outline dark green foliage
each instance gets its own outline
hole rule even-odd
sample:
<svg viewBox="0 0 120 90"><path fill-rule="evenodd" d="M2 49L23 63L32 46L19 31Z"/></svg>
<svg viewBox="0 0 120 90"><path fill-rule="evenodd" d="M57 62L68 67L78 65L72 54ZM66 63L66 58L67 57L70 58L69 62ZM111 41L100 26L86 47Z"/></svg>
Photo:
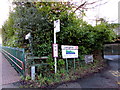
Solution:
<svg viewBox="0 0 120 90"><path fill-rule="evenodd" d="M28 49L29 45L29 44L28 40L25 40L25 35L30 32L33 38L32 47L33 45L33 51L35 56L47 56L51 55L52 51L53 38L54 38L53 34L54 28L53 21L59 19L60 19L61 25L60 24L61 31L57 33L57 43L59 44L59 56L61 59L61 47L60 45L78 45L79 47L79 55L86 54L92 54L92 52L96 49L102 49L103 44L112 40L115 38L114 32L111 30L110 25L106 24L101 24L94 27L90 25L85 22L80 18L77 17L75 13L73 13L72 9L73 7L66 3L48 3L50 2L45 3L45 2L30 3L26 2L28 3L18 4L14 11L10 13L10 16L8 20L4 25L2 29L3 33L3 44L9 46L26 48L26 50Z"/></svg>
<svg viewBox="0 0 120 90"><path fill-rule="evenodd" d="M76 70L80 71L82 73L85 71L81 71L80 67L85 67L83 68L87 70L87 66L86 68L85 62L82 62L85 54L92 54L96 50L100 50L102 49L105 42L110 42L115 38L116 38L114 33L111 27L113 27L113 26L106 23L101 23L101 24L94 27L86 22L81 18L78 18L74 12L73 14L72 6L66 3L44 3L46 2L28 3L29 2L21 4L19 2L13 12L11 12L8 20L7 20L3 26L2 30L3 34L3 45L8 46L24 48L26 49L26 52L31 52L28 50L30 45L28 40L25 40L25 35L31 32L32 38L32 42L33 52L35 56L40 56L38 57L44 56L48 56L48 58L45 63L48 63L47 67L43 65L44 66L37 67L37 71L39 76L38 77L39 84L41 85L47 82L47 84L48 84L54 81L57 82L59 82L59 78L62 77L60 80L66 81L70 80L72 76L75 80L76 78L75 73L73 69L73 59L69 60L69 68L72 72L73 73L69 72L73 75L68 75L66 72L65 67L65 60L62 59L61 46L62 45L72 45L79 46L79 57L76 61ZM57 41L59 53L57 61L57 65L58 73L54 75L54 61L52 55L52 46L54 37L53 32L54 34L54 23L53 25L54 20L58 20L56 19L60 19L60 32L57 33ZM93 66L94 63L90 65ZM50 79L50 77L54 78ZM90 70L88 70L88 71L92 71ZM49 81L52 80L54 80L53 81Z"/></svg>

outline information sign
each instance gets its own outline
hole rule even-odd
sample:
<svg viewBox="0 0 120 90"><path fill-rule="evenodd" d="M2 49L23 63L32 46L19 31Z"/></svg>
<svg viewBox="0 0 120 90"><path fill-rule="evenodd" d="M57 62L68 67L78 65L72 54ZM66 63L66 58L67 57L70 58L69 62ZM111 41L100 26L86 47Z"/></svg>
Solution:
<svg viewBox="0 0 120 90"><path fill-rule="evenodd" d="M58 44L53 44L53 57L58 57Z"/></svg>
<svg viewBox="0 0 120 90"><path fill-rule="evenodd" d="M62 57L65 58L78 58L78 46L71 46L67 45L63 45L61 46L62 50Z"/></svg>
<svg viewBox="0 0 120 90"><path fill-rule="evenodd" d="M93 61L93 55L85 55L85 57L84 58L86 63L94 62Z"/></svg>
<svg viewBox="0 0 120 90"><path fill-rule="evenodd" d="M59 19L55 21L54 22L54 31L56 32L60 32L60 20Z"/></svg>

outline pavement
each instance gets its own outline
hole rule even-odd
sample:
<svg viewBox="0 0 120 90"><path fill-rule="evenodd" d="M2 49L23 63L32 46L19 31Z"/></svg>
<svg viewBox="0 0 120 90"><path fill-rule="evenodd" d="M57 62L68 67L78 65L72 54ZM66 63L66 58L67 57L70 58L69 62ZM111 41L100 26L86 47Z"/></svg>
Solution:
<svg viewBox="0 0 120 90"><path fill-rule="evenodd" d="M19 75L16 71L12 66L3 55L0 50L0 89L5 88L18 88L18 87L13 85L13 83L18 82L20 80L20 76Z"/></svg>

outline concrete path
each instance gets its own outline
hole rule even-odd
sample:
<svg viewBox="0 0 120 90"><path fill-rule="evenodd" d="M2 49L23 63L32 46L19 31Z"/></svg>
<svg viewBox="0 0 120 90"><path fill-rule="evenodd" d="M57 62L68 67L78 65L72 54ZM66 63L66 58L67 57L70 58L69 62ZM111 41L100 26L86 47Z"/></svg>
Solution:
<svg viewBox="0 0 120 90"><path fill-rule="evenodd" d="M18 82L20 79L20 77L16 71L7 60L3 55L1 52L0 50L0 89L3 88L18 88L11 83Z"/></svg>

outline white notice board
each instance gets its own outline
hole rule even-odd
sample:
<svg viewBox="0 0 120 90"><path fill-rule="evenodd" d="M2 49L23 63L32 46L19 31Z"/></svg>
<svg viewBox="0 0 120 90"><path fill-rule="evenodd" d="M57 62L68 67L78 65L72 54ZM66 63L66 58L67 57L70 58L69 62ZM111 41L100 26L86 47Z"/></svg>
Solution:
<svg viewBox="0 0 120 90"><path fill-rule="evenodd" d="M62 51L62 58L78 58L78 46L73 46L65 45L61 45Z"/></svg>
<svg viewBox="0 0 120 90"><path fill-rule="evenodd" d="M56 32L60 32L60 20L59 19L55 21L54 22L54 31Z"/></svg>

